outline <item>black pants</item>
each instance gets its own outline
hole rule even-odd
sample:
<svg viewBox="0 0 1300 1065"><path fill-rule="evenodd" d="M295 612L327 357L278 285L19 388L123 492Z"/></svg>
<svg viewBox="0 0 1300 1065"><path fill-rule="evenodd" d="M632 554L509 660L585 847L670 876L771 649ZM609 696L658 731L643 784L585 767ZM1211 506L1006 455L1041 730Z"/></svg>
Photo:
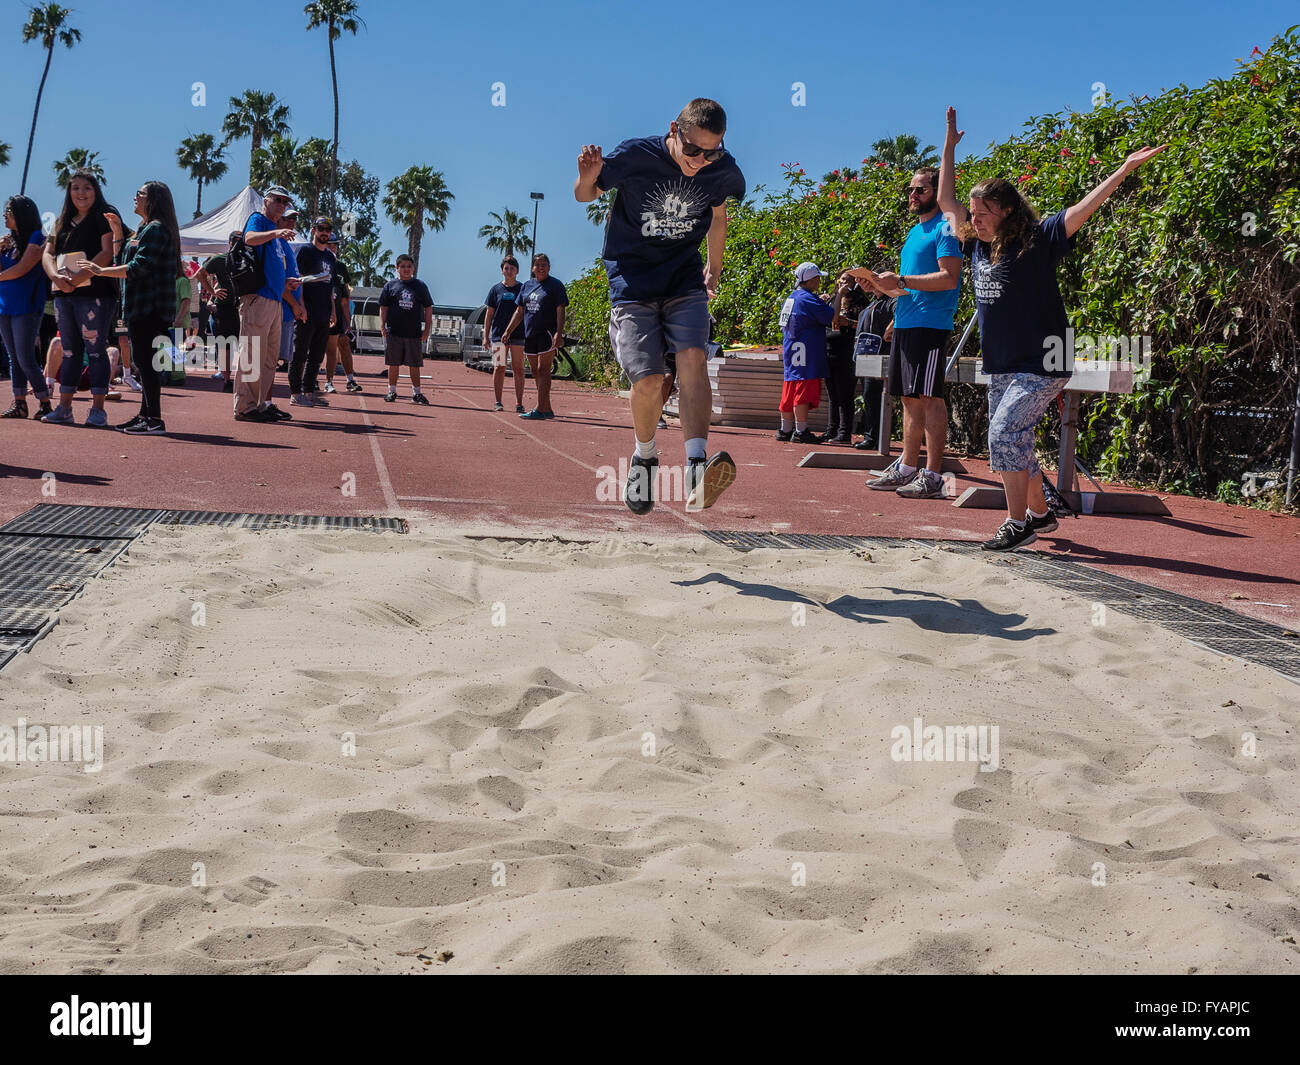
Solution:
<svg viewBox="0 0 1300 1065"><path fill-rule="evenodd" d="M160 397L161 393L161 372L156 363L157 359L170 357L165 355L159 356L156 340L161 337L167 345L171 344L171 319L161 316L144 316L130 319L127 324L135 372L142 387L140 415L148 418L161 419Z"/></svg>
<svg viewBox="0 0 1300 1065"><path fill-rule="evenodd" d="M861 427L861 431L867 441L874 444L878 441L881 397L883 388L883 380L876 378L863 378L864 411Z"/></svg>
<svg viewBox="0 0 1300 1065"><path fill-rule="evenodd" d="M846 356L828 358L827 388L829 395L829 423L828 434L832 436L842 433L846 435L851 433L854 416L854 394L856 390L855 361L851 353Z"/></svg>
<svg viewBox="0 0 1300 1065"><path fill-rule="evenodd" d="M289 369L289 381L291 394L297 395L306 392L314 391L328 340L330 327L328 320L318 321L309 319L296 325L292 360Z"/></svg>

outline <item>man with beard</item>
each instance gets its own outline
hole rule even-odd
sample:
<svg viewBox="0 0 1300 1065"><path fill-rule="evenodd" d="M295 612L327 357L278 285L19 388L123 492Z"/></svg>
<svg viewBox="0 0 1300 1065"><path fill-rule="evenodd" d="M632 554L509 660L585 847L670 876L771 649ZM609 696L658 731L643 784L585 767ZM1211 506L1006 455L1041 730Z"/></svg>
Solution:
<svg viewBox="0 0 1300 1065"><path fill-rule="evenodd" d="M944 398L945 353L953 328L954 316L958 302L962 254L960 245L941 212L937 201L937 170L926 167L914 172L907 191L909 211L918 218L904 241L899 274L881 273L868 280L884 296L897 296L889 377L890 393L903 398L903 454L878 477L866 483L873 490L894 490L901 497L915 499L943 498L945 494L941 473L947 426L947 410ZM923 437L926 445L926 468L918 469L920 449Z"/></svg>

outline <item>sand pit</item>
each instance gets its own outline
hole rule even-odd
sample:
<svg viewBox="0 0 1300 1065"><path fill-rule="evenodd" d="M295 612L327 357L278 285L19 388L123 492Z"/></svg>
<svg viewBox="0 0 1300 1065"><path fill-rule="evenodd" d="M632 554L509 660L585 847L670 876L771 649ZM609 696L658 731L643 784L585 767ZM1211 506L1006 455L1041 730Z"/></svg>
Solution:
<svg viewBox="0 0 1300 1065"><path fill-rule="evenodd" d="M0 766L0 972L1144 972L1300 972L1297 848L1299 687L1261 666L1218 657L1159 628L1112 612L1097 626L1091 605L954 552L737 552L699 540L521 544L424 530L411 536L153 529L63 612L57 628L0 677L1 722L103 726L103 769L50 761ZM970 726L971 748L933 743L932 727Z"/></svg>

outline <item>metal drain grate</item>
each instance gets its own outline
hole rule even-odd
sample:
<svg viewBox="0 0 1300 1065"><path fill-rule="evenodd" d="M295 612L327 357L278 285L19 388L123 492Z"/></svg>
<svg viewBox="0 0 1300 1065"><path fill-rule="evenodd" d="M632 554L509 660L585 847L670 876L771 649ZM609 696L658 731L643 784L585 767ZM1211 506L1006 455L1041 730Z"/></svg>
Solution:
<svg viewBox="0 0 1300 1065"><path fill-rule="evenodd" d="M115 562L151 524L191 526L211 525L260 531L283 528L329 530L388 531L404 534L409 531L405 519L370 516L344 517L281 514L263 514L52 504L41 504L0 527L0 669L46 634L57 621L57 610L78 594L87 581Z"/></svg>
<svg viewBox="0 0 1300 1065"><path fill-rule="evenodd" d="M1207 649L1257 663L1300 680L1300 640L1278 626L1242 615L1223 607L1092 568L1081 560L1035 554L988 557L974 541L930 541L908 538L834 536L705 530L704 535L714 542L743 551L765 548L819 550L904 547L980 554L988 564L1009 568L1022 576L1117 610L1133 618L1152 622Z"/></svg>
<svg viewBox="0 0 1300 1065"><path fill-rule="evenodd" d="M126 508L55 504L40 504L0 527L0 535L21 534L34 534L55 537L134 538L165 511L154 509Z"/></svg>

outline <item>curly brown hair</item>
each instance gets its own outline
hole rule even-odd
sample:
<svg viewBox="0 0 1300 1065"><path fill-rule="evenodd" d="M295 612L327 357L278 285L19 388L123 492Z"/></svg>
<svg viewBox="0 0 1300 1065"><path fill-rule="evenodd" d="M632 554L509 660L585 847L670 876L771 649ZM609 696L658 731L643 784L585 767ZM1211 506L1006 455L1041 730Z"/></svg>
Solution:
<svg viewBox="0 0 1300 1065"><path fill-rule="evenodd" d="M971 189L970 198L984 201L1011 212L1000 222L991 244L990 261L996 264L1006 252L1014 249L1017 256L1030 246L1039 221L1039 214L1011 182L1001 178L984 180ZM979 239L969 218L958 229L958 239L964 241Z"/></svg>

